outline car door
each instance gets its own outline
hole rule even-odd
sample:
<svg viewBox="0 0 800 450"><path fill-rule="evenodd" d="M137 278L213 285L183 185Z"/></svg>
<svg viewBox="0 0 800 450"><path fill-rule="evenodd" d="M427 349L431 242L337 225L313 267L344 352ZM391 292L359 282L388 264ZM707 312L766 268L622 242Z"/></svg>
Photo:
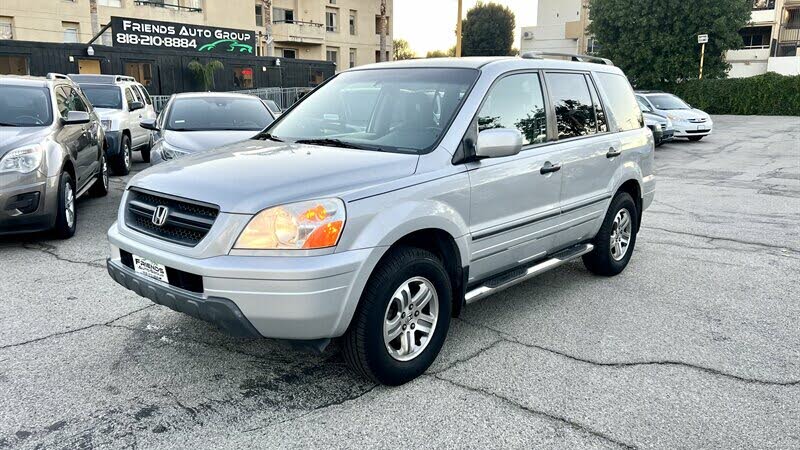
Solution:
<svg viewBox="0 0 800 450"><path fill-rule="evenodd" d="M140 95L135 89L128 85L124 90L127 106L128 128L131 134L131 144L134 149L142 145L146 141L147 137L146 130L139 125L143 115L143 109L133 110L131 109L131 105L135 102L144 102Z"/></svg>
<svg viewBox="0 0 800 450"><path fill-rule="evenodd" d="M467 162L471 190L470 201L470 229L472 241L469 280L474 281L544 256L552 245L552 227L559 222L559 200L562 175L558 169L558 152L548 144L548 109L539 72L518 72L505 75L496 81L486 96L475 120L476 134L492 128L510 128L519 130L524 138L523 150L516 155Z"/></svg>
<svg viewBox="0 0 800 450"><path fill-rule="evenodd" d="M68 153L75 166L77 180L75 180L77 188L81 188L86 178L86 172L85 161L80 158L84 155L82 150L86 143L84 132L85 125L79 124L63 124L56 135L55 140L61 144ZM71 108L70 101L70 92L66 86L56 86L54 90L55 97L60 119L66 119Z"/></svg>
<svg viewBox="0 0 800 450"><path fill-rule="evenodd" d="M80 125L81 133L79 138L78 159L78 164L83 168L84 174L83 179L86 183L99 171L99 160L98 156L100 150L99 143L97 139L97 121L90 121L89 123ZM64 87L67 97L67 103L70 111L76 111L85 112L91 115L91 108L81 95L79 91L70 86Z"/></svg>
<svg viewBox="0 0 800 450"><path fill-rule="evenodd" d="M611 194L613 176L620 164L620 143L617 136L610 132L603 107L591 76L586 72L562 71L548 71L545 76L558 132L558 140L555 145L562 153L562 185L560 201L563 222L554 242L555 247L562 248L590 238L597 222L603 215Z"/></svg>

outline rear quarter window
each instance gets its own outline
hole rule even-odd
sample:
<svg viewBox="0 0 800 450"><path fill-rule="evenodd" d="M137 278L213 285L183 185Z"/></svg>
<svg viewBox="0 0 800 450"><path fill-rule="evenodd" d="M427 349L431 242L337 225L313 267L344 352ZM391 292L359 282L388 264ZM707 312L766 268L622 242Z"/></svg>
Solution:
<svg viewBox="0 0 800 450"><path fill-rule="evenodd" d="M644 127L644 120L633 91L628 81L624 76L616 74L595 72L595 76L606 95L607 99L606 109L610 109L611 114L616 122L620 131L627 131Z"/></svg>

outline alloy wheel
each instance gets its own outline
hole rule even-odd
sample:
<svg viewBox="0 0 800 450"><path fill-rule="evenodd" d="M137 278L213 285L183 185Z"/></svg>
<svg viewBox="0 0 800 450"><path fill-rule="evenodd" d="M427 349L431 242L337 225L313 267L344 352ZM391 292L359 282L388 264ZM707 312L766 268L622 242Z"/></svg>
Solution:
<svg viewBox="0 0 800 450"><path fill-rule="evenodd" d="M383 333L385 348L393 359L400 361L409 361L420 355L430 342L436 327L439 311L439 301L435 286L428 279L421 277L413 277L400 285L393 295L387 306L384 316Z"/></svg>
<svg viewBox="0 0 800 450"><path fill-rule="evenodd" d="M67 183L64 193L65 215L67 225L70 229L74 226L75 220L75 203L74 192L71 184Z"/></svg>
<svg viewBox="0 0 800 450"><path fill-rule="evenodd" d="M632 221L628 209L622 208L617 213L612 224L610 243L610 250L612 258L616 261L622 260L627 253L630 244L632 228Z"/></svg>

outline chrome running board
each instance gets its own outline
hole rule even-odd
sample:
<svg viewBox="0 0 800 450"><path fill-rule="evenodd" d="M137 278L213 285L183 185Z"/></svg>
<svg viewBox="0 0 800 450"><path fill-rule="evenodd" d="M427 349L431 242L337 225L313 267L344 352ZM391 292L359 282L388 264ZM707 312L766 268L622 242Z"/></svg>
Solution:
<svg viewBox="0 0 800 450"><path fill-rule="evenodd" d="M592 251L594 247L592 244L582 244L577 246L566 249L541 262L520 271L518 275L508 280L508 275L503 275L487 280L478 287L470 290L466 293L465 298L466 303L470 304L522 282L526 281L545 272L560 266L568 262Z"/></svg>

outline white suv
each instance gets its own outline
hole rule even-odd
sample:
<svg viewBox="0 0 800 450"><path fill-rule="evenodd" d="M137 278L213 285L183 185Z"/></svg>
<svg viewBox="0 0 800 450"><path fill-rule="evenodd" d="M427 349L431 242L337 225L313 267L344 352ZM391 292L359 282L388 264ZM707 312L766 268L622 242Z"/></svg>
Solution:
<svg viewBox="0 0 800 450"><path fill-rule="evenodd" d="M139 126L141 121L156 118L156 113L150 96L145 87L136 81L133 77L114 75L69 75L73 80L79 84L83 92L93 104L105 131L107 156L110 167L116 175L127 175L131 168L132 150L140 150L144 162L149 162L152 139L150 131Z"/></svg>

